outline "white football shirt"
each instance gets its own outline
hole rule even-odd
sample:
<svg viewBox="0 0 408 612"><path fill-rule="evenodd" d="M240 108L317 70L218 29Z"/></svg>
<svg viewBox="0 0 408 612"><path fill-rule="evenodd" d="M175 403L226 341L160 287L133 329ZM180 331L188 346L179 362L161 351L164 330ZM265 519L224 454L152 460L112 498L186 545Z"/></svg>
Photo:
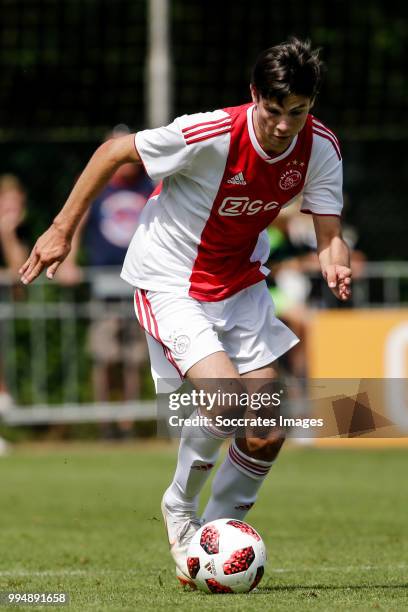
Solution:
<svg viewBox="0 0 408 612"><path fill-rule="evenodd" d="M308 116L305 126L284 153L270 157L257 142L253 122L253 103L241 106L180 117L168 126L140 132L135 136L135 145L149 176L160 183L145 206L125 259L121 276L132 285L143 289L187 294L199 300L208 301L222 300L263 279L269 271L263 265L269 257L269 245L265 230L283 207L288 205L303 193L302 211L315 214L340 216L342 206L342 163L338 141L335 135L312 115Z"/></svg>

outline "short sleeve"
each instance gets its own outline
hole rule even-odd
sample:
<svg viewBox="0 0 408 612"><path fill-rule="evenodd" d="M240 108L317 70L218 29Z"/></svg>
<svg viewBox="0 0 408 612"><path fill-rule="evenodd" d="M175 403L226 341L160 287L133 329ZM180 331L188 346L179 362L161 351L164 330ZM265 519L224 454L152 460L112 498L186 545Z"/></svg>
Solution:
<svg viewBox="0 0 408 612"><path fill-rule="evenodd" d="M195 158L202 150L215 145L216 139L231 130L231 118L225 111L219 110L180 116L167 126L138 132L135 137L135 145L148 174L155 182L177 173L183 173L188 174Z"/></svg>
<svg viewBox="0 0 408 612"><path fill-rule="evenodd" d="M343 181L342 162L338 147L335 147L331 141L326 138L315 135L314 138L308 171L303 192L303 199L301 208L301 212L315 214L340 216L343 205L343 198L342 189Z"/></svg>
<svg viewBox="0 0 408 612"><path fill-rule="evenodd" d="M154 129L149 129L138 132L135 137L135 145L145 167L147 173L154 181L158 181L174 173L181 172L189 166L190 160L189 158L193 152L192 148L187 147L180 127L179 120L177 119L167 126Z"/></svg>

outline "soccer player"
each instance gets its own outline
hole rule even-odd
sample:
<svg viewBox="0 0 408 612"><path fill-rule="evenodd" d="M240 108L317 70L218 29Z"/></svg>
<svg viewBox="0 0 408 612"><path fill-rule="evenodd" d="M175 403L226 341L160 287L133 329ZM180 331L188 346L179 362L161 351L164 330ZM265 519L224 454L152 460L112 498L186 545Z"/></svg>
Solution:
<svg viewBox="0 0 408 612"><path fill-rule="evenodd" d="M124 262L122 277L135 287L135 313L147 333L154 380L188 377L194 386L206 388L203 380L224 379L232 380L231 392L257 380L272 380L275 376L275 360L298 342L296 336L274 316L274 308L264 280L268 271L263 265L270 253L265 230L284 207L290 205L299 194L303 195L302 212L313 215L322 274L333 293L341 300L348 300L351 294L351 274L348 249L341 235L342 183L342 163L338 140L331 130L310 114L321 80L321 62L309 43L294 39L263 51L255 63L250 86L252 102L240 106L179 117L171 125L111 140L98 147L50 228L40 237L21 271L23 284L32 282L45 267L50 280L69 251L73 234L88 207L121 163L143 163L149 176L159 184L144 209ZM232 433L226 428L211 426L183 427L174 479L164 495L162 505L171 551L181 576L187 575L186 552L190 539L200 524L196 514L199 494L214 464L222 441ZM283 443L284 433L277 429L267 436L249 436L232 440L228 454L214 478L211 496L202 516L207 521L222 517L242 519L250 508ZM239 413L239 406L231 406L228 414Z"/></svg>

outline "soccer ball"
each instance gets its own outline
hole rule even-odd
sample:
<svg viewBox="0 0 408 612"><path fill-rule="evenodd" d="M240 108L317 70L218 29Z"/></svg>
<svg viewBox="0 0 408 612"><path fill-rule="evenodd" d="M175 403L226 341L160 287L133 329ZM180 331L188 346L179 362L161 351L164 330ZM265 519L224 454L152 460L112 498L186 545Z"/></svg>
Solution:
<svg viewBox="0 0 408 612"><path fill-rule="evenodd" d="M262 539L255 529L246 523L239 520L226 518L212 521L201 527L194 535L188 549L187 558L187 566L190 577L200 590L210 593L242 593L249 592L257 586L263 576L266 559L266 550Z"/></svg>

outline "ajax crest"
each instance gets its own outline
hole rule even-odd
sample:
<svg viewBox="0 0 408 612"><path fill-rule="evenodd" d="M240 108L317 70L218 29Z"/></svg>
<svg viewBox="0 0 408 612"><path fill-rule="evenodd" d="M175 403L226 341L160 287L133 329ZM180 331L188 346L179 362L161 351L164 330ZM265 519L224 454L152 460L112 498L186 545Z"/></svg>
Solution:
<svg viewBox="0 0 408 612"><path fill-rule="evenodd" d="M299 184L302 179L302 173L292 168L283 172L280 178L279 183L279 187L283 190L288 190L293 188Z"/></svg>
<svg viewBox="0 0 408 612"><path fill-rule="evenodd" d="M172 345L174 352L179 355L183 355L189 350L191 342L190 343L190 338L186 335L180 330L175 330L171 336Z"/></svg>

